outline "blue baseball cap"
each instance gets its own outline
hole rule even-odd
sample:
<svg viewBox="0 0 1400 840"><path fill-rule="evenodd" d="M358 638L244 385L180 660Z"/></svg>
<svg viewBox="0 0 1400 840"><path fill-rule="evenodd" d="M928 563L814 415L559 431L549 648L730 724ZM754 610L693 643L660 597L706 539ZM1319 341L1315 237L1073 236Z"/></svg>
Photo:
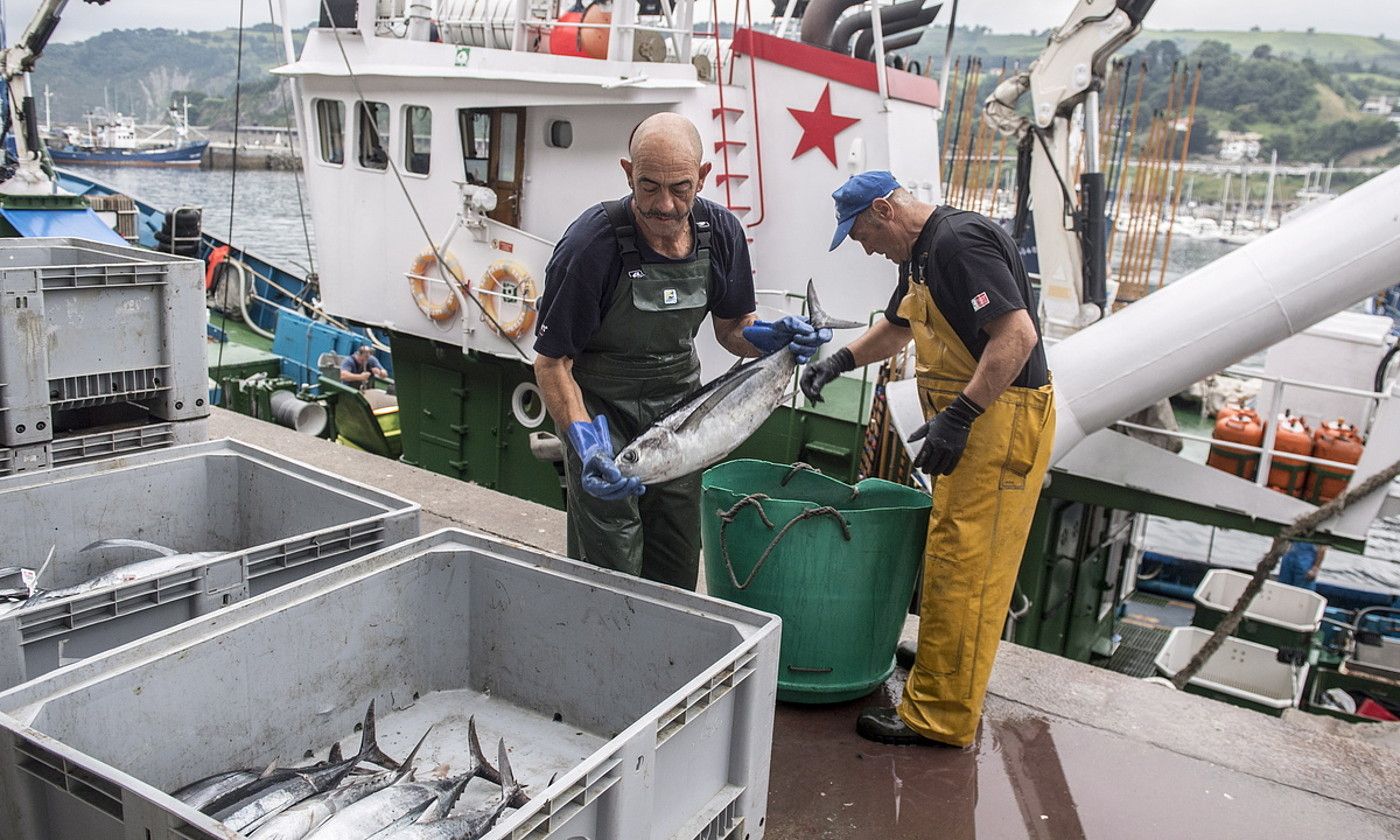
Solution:
<svg viewBox="0 0 1400 840"><path fill-rule="evenodd" d="M879 170L865 172L852 176L832 194L835 203L836 213L838 223L829 250L835 250L846 238L857 217L872 205L875 199L886 197L901 186L889 171Z"/></svg>

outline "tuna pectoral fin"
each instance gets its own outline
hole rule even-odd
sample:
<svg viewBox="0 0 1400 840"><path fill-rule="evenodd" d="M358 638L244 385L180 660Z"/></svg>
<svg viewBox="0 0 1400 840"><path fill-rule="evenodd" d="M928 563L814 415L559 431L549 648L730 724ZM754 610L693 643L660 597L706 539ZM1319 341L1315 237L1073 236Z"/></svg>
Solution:
<svg viewBox="0 0 1400 840"><path fill-rule="evenodd" d="M117 539L97 540L79 550L83 552L106 548L125 547L151 551L158 556L175 556L178 551L146 541L134 539Z"/></svg>
<svg viewBox="0 0 1400 840"><path fill-rule="evenodd" d="M807 286L807 302L810 322L815 329L852 329L866 327L866 324L855 321L832 318L822 307L817 296L813 282L809 279Z"/></svg>

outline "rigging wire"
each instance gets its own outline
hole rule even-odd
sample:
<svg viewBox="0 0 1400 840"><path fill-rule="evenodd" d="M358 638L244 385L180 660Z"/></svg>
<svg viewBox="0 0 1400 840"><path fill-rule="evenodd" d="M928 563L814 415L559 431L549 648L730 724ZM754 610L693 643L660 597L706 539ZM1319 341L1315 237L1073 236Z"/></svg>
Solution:
<svg viewBox="0 0 1400 840"><path fill-rule="evenodd" d="M234 125L231 164L231 177L227 242L232 246L233 238L238 166L238 145L240 129L241 105L241 72L243 56L245 0L239 0L239 8L234 107ZM215 371L222 375L222 358L227 339L226 327L228 319L228 312L226 307L221 310L221 319L220 330L224 338L219 344ZM171 213L171 238L173 243L176 238L178 222L175 211ZM240 288L240 295L246 290Z"/></svg>

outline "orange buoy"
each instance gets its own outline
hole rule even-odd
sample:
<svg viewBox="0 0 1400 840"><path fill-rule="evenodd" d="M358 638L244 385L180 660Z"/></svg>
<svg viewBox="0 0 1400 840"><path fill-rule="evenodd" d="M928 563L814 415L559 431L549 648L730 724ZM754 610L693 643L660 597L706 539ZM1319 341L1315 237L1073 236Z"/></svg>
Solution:
<svg viewBox="0 0 1400 840"><path fill-rule="evenodd" d="M1258 447L1262 444L1264 435L1264 424L1256 411L1242 407L1227 406L1218 412L1215 426L1212 439ZM1233 447L1212 445L1207 460L1207 465L1249 480L1255 480L1260 459L1260 453Z"/></svg>
<svg viewBox="0 0 1400 840"><path fill-rule="evenodd" d="M1364 451L1364 441L1354 426L1339 418L1322 424L1313 434L1313 457L1354 465L1358 463ZM1315 463L1309 465L1304 499L1315 504L1321 504L1331 500L1344 491L1354 470L1342 467Z"/></svg>
<svg viewBox="0 0 1400 840"><path fill-rule="evenodd" d="M607 59L610 37L610 30L606 28L582 28L579 37L579 47L584 55L596 59ZM610 10L610 3L600 1L591 3L583 13L581 23L590 24L607 25L611 23L612 14Z"/></svg>
<svg viewBox="0 0 1400 840"><path fill-rule="evenodd" d="M584 15L584 7L580 3L571 10L560 15L556 24L551 30L548 43L549 54L568 56L585 56L580 44L580 36L584 30L576 26L568 26L563 24L582 22Z"/></svg>
<svg viewBox="0 0 1400 840"><path fill-rule="evenodd" d="M1303 418L1286 413L1279 416L1268 482L1269 488L1301 498L1305 489L1308 466L1306 462L1287 457L1288 454L1310 456L1313 452L1313 440L1311 430Z"/></svg>

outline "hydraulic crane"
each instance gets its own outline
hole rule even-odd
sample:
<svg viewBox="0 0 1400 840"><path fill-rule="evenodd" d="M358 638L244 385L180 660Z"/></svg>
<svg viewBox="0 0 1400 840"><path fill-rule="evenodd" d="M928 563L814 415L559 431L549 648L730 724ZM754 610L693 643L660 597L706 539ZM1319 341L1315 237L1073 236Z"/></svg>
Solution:
<svg viewBox="0 0 1400 840"><path fill-rule="evenodd" d="M1110 56L1134 36L1155 0L1080 0L1066 22L1051 34L1047 47L1030 67L1000 83L984 104L987 117L998 130L1020 137L1020 170L1030 172L1016 200L1018 225L1023 223L1029 198L1041 270L1040 278L1047 333L1063 335L1074 332L1102 318L1112 298L1107 271L1104 176L1099 159L1099 98ZM1082 148L1083 166L1078 185L1073 184L1074 154ZM1029 91L1032 111L1028 117L1017 111L1019 100ZM1083 133L1076 127L1075 110L1083 106Z"/></svg>
<svg viewBox="0 0 1400 840"><path fill-rule="evenodd" d="M43 151L35 102L31 91L29 75L60 22L60 17L69 0L42 0L32 20L14 44L0 52L0 70L6 86L7 106L0 138L12 132L15 142L15 160L6 162L0 173L0 192L13 195L42 195L52 192L52 178L43 168ZM103 5L110 0L83 0L90 4Z"/></svg>

